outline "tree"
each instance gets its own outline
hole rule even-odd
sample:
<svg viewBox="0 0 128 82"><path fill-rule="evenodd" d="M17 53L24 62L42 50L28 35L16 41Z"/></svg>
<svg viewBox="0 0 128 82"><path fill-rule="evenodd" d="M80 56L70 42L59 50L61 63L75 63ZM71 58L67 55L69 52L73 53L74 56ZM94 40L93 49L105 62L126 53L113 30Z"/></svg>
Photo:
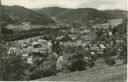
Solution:
<svg viewBox="0 0 128 82"><path fill-rule="evenodd" d="M62 51L62 48L59 44L59 40L52 40L52 51L55 52L57 53L55 54L61 55Z"/></svg>
<svg viewBox="0 0 128 82"><path fill-rule="evenodd" d="M2 47L2 55L1 53L2 57L2 60L1 58L2 62L0 63L2 67L1 68L1 74L0 72L1 80L7 81L11 81L10 80L12 81L23 80L28 80L27 70L28 72L27 67L27 63L23 61L22 56L20 53L16 53L12 51L9 55L7 52L8 49L6 45L6 48L4 44Z"/></svg>
<svg viewBox="0 0 128 82"><path fill-rule="evenodd" d="M122 42L120 47L121 51L119 51L120 55L119 53L119 58L124 60L124 63L127 63L127 39L124 39L124 40L123 44Z"/></svg>
<svg viewBox="0 0 128 82"><path fill-rule="evenodd" d="M30 74L30 78L28 79L33 80L41 78L46 77L53 75L57 73L56 65L57 59L56 53L52 52L54 53L51 53L47 54L47 56L44 61L41 61L39 65L35 65L33 69L31 70L29 76ZM36 62L38 62L37 60Z"/></svg>

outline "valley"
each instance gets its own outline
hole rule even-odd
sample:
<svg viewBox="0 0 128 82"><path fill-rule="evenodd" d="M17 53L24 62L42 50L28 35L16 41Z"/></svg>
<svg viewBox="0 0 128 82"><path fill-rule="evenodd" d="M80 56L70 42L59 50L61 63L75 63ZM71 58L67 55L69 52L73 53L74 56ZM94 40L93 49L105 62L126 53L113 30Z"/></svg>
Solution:
<svg viewBox="0 0 128 82"><path fill-rule="evenodd" d="M69 9L57 7L50 7L38 9L28 9L24 7L15 5L16 6L9 6L3 5L2 20L2 28L3 50L6 50L2 53L6 55L6 57L3 57L4 62L2 70L6 69L5 74L3 77L4 80L32 80L47 81L51 80L56 81L76 81L99 82L126 82L126 77L127 51L127 40L126 42L127 36L127 11L117 10L107 10L103 11L91 8L87 8ZM19 71L23 72L19 74ZM20 69L16 69L16 67ZM16 78L12 78L15 76ZM19 77L18 79L17 74Z"/></svg>

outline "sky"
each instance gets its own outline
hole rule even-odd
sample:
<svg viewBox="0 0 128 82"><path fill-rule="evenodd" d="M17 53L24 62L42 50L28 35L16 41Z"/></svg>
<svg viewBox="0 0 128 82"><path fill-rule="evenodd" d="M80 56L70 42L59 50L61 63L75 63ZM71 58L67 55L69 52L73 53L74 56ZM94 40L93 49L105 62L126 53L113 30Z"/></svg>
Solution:
<svg viewBox="0 0 128 82"><path fill-rule="evenodd" d="M3 5L7 5L11 6L12 5L16 5L23 6L27 8L38 8L51 7L56 6L56 7L71 8L76 8L74 9L79 8L95 8L101 10L105 10L109 9L113 10L116 9L127 10L128 6L126 6L128 3L128 1L126 0L1 0Z"/></svg>

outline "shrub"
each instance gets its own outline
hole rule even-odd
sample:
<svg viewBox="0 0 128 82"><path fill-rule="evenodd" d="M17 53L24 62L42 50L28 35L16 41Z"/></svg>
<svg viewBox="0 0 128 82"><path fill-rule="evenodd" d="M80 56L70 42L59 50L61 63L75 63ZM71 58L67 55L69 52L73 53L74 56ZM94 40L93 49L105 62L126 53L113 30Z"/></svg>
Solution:
<svg viewBox="0 0 128 82"><path fill-rule="evenodd" d="M120 50L119 58L124 60L124 63L127 63L127 39L126 37L123 43L122 43L120 47L121 51Z"/></svg>
<svg viewBox="0 0 128 82"><path fill-rule="evenodd" d="M85 63L82 59L78 59L76 58L72 60L71 61L71 66L69 67L69 71L72 71L70 72L75 71L81 71L85 69Z"/></svg>
<svg viewBox="0 0 128 82"><path fill-rule="evenodd" d="M89 66L91 67L95 66L94 60L89 60L88 63Z"/></svg>
<svg viewBox="0 0 128 82"><path fill-rule="evenodd" d="M109 57L108 57L106 58L105 59L105 63L109 66L114 65L115 64L115 60L113 58Z"/></svg>
<svg viewBox="0 0 128 82"><path fill-rule="evenodd" d="M30 74L30 80L33 80L41 78L50 76L56 74L57 70L56 72L56 65L54 61L50 60L48 61L43 62L41 65L40 65L35 68Z"/></svg>
<svg viewBox="0 0 128 82"><path fill-rule="evenodd" d="M34 68L30 73L30 80L33 80L41 78L50 76L56 74L57 72L56 66L57 56L55 53L50 53L44 62L43 60L42 63L39 65L34 67Z"/></svg>
<svg viewBox="0 0 128 82"><path fill-rule="evenodd" d="M5 50L3 50L1 56L2 54L2 61L0 63L1 67L2 65L0 72L1 79L0 77L0 79L6 81L13 81L24 80L28 80L28 76L27 71L28 73L27 67L27 63L24 62L22 58L22 55L19 53L10 52L12 53L10 54L8 54L6 50L7 49L2 48Z"/></svg>
<svg viewBox="0 0 128 82"><path fill-rule="evenodd" d="M66 54L62 57L64 57L62 65L62 69L68 71L66 72L70 71L68 72L80 71L84 70L87 64L86 63L83 58L84 58L83 55L84 54L75 53L77 54L71 53L73 54Z"/></svg>

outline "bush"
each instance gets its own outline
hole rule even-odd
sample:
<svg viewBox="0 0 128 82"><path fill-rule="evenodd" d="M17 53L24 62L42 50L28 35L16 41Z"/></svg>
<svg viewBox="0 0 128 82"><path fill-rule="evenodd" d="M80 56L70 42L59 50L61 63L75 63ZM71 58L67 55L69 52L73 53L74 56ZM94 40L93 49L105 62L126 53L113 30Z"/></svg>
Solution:
<svg viewBox="0 0 128 82"><path fill-rule="evenodd" d="M54 61L50 60L51 61L46 61L44 62L39 66L34 69L30 74L30 80L33 80L45 77L48 77L52 75L56 74L57 70L56 69L56 65Z"/></svg>
<svg viewBox="0 0 128 82"><path fill-rule="evenodd" d="M93 60L89 60L88 63L89 66L91 67L95 66L95 64Z"/></svg>
<svg viewBox="0 0 128 82"><path fill-rule="evenodd" d="M2 65L0 72L1 79L0 77L0 79L6 81L15 81L24 80L28 80L28 76L27 71L28 73L27 67L27 63L23 61L22 56L21 54L17 53L11 52L11 54L8 54L6 50L7 49L2 48L5 49L2 51L5 51L1 54L2 56L2 61L0 63L1 67Z"/></svg>
<svg viewBox="0 0 128 82"><path fill-rule="evenodd" d="M105 63L109 66L114 65L116 63L114 59L110 57L106 57L108 58L105 58Z"/></svg>
<svg viewBox="0 0 128 82"><path fill-rule="evenodd" d="M43 60L42 63L39 65L34 67L34 68L30 73L30 80L33 80L45 77L50 77L48 76L55 75L57 72L56 65L57 57L55 53L50 53L44 62Z"/></svg>
<svg viewBox="0 0 128 82"><path fill-rule="evenodd" d="M127 39L126 37L123 43L122 43L120 47L121 51L120 50L119 58L124 60L124 63L127 63Z"/></svg>
<svg viewBox="0 0 128 82"><path fill-rule="evenodd" d="M87 64L84 60L83 57L84 59L83 54L75 53L77 54L71 53L73 54L66 54L62 57L64 57L62 65L62 69L67 71L68 73L68 71L71 72L77 71L81 71L85 69L87 68L85 68Z"/></svg>
<svg viewBox="0 0 128 82"><path fill-rule="evenodd" d="M73 72L74 71L81 71L85 69L85 62L81 59L77 59L77 58L73 60L71 60L71 66L69 66L69 71Z"/></svg>

